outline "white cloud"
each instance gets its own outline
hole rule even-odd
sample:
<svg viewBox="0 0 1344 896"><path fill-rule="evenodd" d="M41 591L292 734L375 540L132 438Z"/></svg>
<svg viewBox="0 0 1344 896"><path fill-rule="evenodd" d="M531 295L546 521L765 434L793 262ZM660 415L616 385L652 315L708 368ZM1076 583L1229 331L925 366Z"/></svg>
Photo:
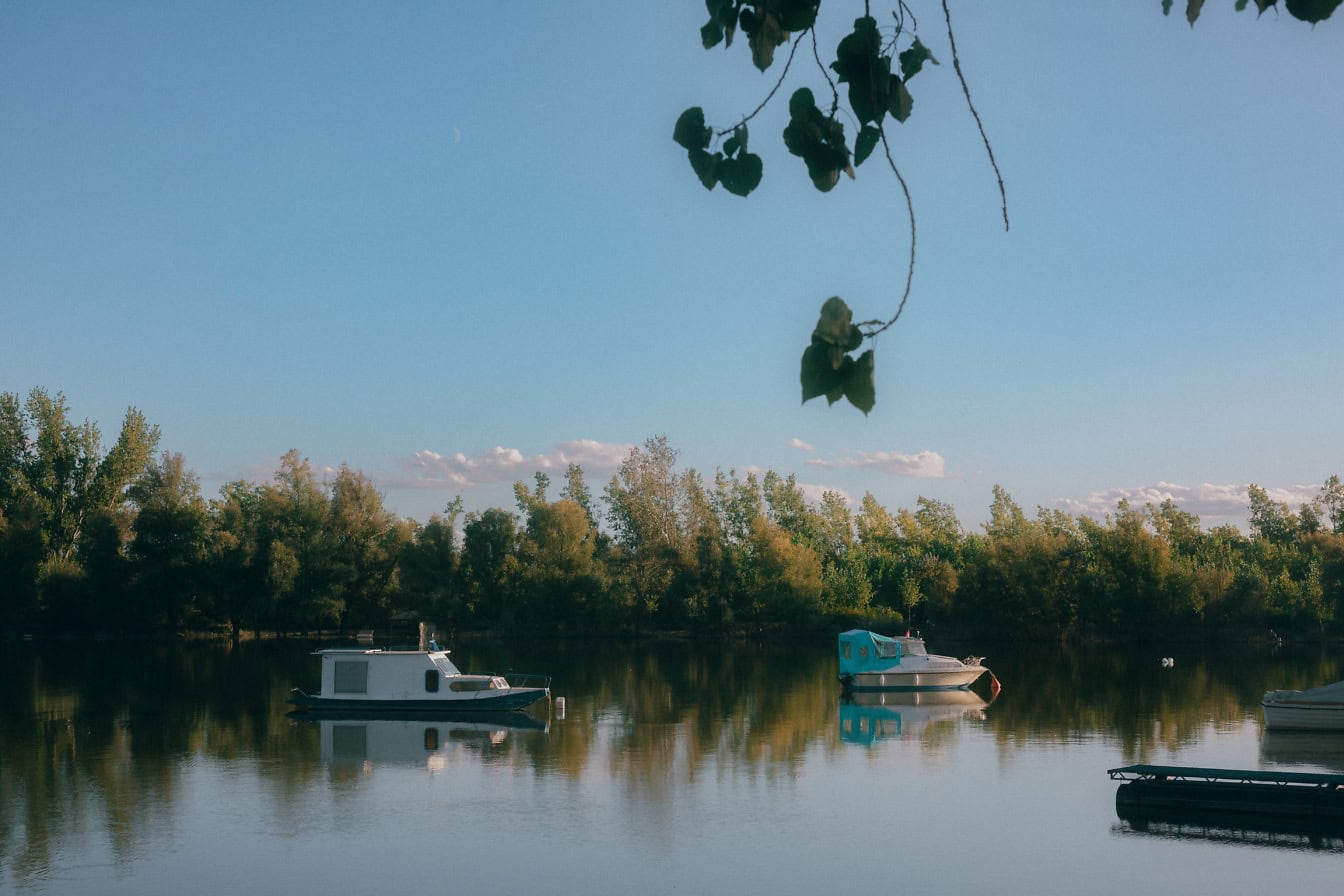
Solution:
<svg viewBox="0 0 1344 896"><path fill-rule="evenodd" d="M857 506L853 497L844 491L832 486L810 483L798 483L798 487L807 502L815 506L820 506L823 496L828 492L836 494L842 499L846 506L852 507Z"/></svg>
<svg viewBox="0 0 1344 896"><path fill-rule="evenodd" d="M849 468L871 470L897 476L924 479L951 478L955 475L947 472L944 458L936 452L925 450L913 455L896 452L855 452L851 457L843 457L835 460L809 459L806 464L824 468Z"/></svg>
<svg viewBox="0 0 1344 896"><path fill-rule="evenodd" d="M395 460L408 476L384 481L388 487L417 489L468 488L518 480L534 472L565 471L570 463L578 464L589 478L594 474L615 471L630 451L632 445L607 443L584 439L557 443L550 452L529 456L517 449L498 446L471 457L459 451L449 456L430 450L422 450Z"/></svg>
<svg viewBox="0 0 1344 896"><path fill-rule="evenodd" d="M805 452L811 452L815 450L814 446L796 437L789 439L789 447Z"/></svg>
<svg viewBox="0 0 1344 896"><path fill-rule="evenodd" d="M1196 486L1186 486L1160 481L1154 484L1129 488L1115 487L1093 492L1081 499L1060 498L1054 501L1055 505L1073 515L1100 518L1115 511L1120 500L1127 500L1132 507L1141 508L1149 503L1157 507L1170 498L1180 510L1197 515L1206 526L1228 522L1244 524L1248 517L1249 499L1246 485L1204 483ZM1269 499L1287 504L1295 513L1302 504L1310 503L1319 493L1319 486L1294 485L1287 487L1265 487Z"/></svg>

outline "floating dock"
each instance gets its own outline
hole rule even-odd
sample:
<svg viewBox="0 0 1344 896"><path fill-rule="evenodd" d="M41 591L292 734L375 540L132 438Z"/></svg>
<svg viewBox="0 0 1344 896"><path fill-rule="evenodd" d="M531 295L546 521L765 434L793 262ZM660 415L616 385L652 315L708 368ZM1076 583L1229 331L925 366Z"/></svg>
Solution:
<svg viewBox="0 0 1344 896"><path fill-rule="evenodd" d="M1107 770L1112 780L1122 781L1116 792L1116 812L1122 819L1144 823L1155 820L1178 821L1235 820L1245 826L1265 830L1296 830L1326 833L1344 832L1344 774L1332 774L1146 765L1134 765Z"/></svg>

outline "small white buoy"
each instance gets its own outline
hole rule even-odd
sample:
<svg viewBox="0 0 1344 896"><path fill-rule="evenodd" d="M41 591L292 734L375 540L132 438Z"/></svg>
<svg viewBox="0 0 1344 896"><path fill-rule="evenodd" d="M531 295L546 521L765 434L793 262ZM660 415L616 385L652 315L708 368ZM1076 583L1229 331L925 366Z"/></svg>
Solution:
<svg viewBox="0 0 1344 896"><path fill-rule="evenodd" d="M558 719L565 719L565 697L556 697L554 702L555 712L555 717Z"/></svg>

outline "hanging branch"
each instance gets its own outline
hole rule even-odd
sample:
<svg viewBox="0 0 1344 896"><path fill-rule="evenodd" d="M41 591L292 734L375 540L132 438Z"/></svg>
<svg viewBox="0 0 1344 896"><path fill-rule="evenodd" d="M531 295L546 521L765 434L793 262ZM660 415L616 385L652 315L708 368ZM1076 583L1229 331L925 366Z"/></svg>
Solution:
<svg viewBox="0 0 1344 896"><path fill-rule="evenodd" d="M980 117L971 99L968 86L960 65L951 23L947 0L942 0L948 38L952 54L954 70L960 83L969 109L975 121L987 153L991 165L995 173L1002 202L1002 214L1006 231L1010 230L1004 182L993 153L991 145L985 131Z"/></svg>

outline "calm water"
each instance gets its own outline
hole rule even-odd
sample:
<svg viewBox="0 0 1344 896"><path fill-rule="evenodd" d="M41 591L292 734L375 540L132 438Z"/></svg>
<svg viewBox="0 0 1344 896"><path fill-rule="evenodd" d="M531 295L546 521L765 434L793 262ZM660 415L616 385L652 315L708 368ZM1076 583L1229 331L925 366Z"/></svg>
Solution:
<svg viewBox="0 0 1344 896"><path fill-rule="evenodd" d="M360 892L391 887L480 894L771 894L848 891L1002 894L1200 892L1334 891L1344 869L1344 841L1190 825L1135 828L1116 817L1110 767L1139 762L1250 768L1344 771L1344 737L1267 738L1258 719L1258 697L1268 687L1306 686L1344 678L1344 664L1318 654L1256 652L1201 657L1170 649L1140 654L1001 649L987 661L1005 685L996 701L853 706L838 701L832 644L761 646L461 644L454 653L464 669L550 672L565 703L516 725L445 722L316 723L290 719L284 702L291 686L316 687L312 644L268 642L240 646L0 643L0 892L87 894ZM933 642L931 649L960 654L970 647Z"/></svg>

